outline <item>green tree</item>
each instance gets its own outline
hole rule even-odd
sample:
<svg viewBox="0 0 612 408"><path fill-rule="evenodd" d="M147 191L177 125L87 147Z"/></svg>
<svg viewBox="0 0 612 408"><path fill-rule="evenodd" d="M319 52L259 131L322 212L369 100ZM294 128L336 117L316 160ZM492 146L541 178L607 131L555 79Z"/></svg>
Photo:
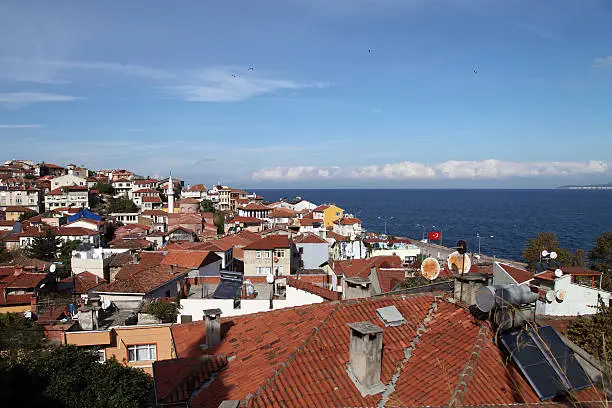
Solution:
<svg viewBox="0 0 612 408"><path fill-rule="evenodd" d="M54 261L59 248L61 244L61 240L51 228L45 228L38 236L34 237L32 244L28 248L27 252L30 257L46 261Z"/></svg>
<svg viewBox="0 0 612 408"><path fill-rule="evenodd" d="M217 228L217 234L224 234L225 232L225 215L221 213L215 213L213 217L213 222L214 224Z"/></svg>
<svg viewBox="0 0 612 408"><path fill-rule="evenodd" d="M28 211L20 215L18 220L21 222L22 222L31 218L39 214L37 212L32 210L33 211Z"/></svg>
<svg viewBox="0 0 612 408"><path fill-rule="evenodd" d="M564 266L585 266L584 251L579 249L574 253L564 248L561 248L558 240L556 236L553 232L540 232L535 239L529 240L523 252L523 258L528 262L530 270L534 270L537 262L539 262L542 251L546 250L550 252L555 251L558 256L556 260Z"/></svg>
<svg viewBox="0 0 612 408"><path fill-rule="evenodd" d="M579 317L569 325L567 335L572 341L584 349L592 355L603 361L612 361L612 308L606 306L604 302L600 299L596 314L588 317ZM606 352L604 356L604 339L606 342L605 348Z"/></svg>
<svg viewBox="0 0 612 408"><path fill-rule="evenodd" d="M123 197L115 199L116 198L110 199L109 212L112 213L134 213L139 211L138 206L131 200L128 198Z"/></svg>
<svg viewBox="0 0 612 408"><path fill-rule="evenodd" d="M215 210L213 202L210 200L206 199L201 201L200 206L202 212L206 212L215 213Z"/></svg>
<svg viewBox="0 0 612 408"><path fill-rule="evenodd" d="M604 232L603 234L597 237L595 245L592 251L590 252L589 257L590 264L593 269L603 273L602 286L605 290L612 291L612 232Z"/></svg>
<svg viewBox="0 0 612 408"><path fill-rule="evenodd" d="M13 258L13 254L5 248L2 242L0 242L0 264L11 261Z"/></svg>
<svg viewBox="0 0 612 408"><path fill-rule="evenodd" d="M42 347L44 335L42 327L36 322L30 319L25 318L23 314L19 313L8 313L4 314L0 313L0 351L13 350L27 350L38 349Z"/></svg>
<svg viewBox="0 0 612 408"><path fill-rule="evenodd" d="M100 364L95 353L69 344L36 352L27 352L20 355L1 355L0 361L0 406L37 406L74 408L87 407L98 408L121 407L141 407L149 405L152 401L153 386L151 377L141 370L127 367L113 359Z"/></svg>
<svg viewBox="0 0 612 408"><path fill-rule="evenodd" d="M115 194L115 190L111 184L101 182L97 182L94 188L98 191L99 195L100 194L112 195Z"/></svg>
<svg viewBox="0 0 612 408"><path fill-rule="evenodd" d="M177 321L177 317L179 313L180 306L173 302L164 302L154 301L149 304L146 308L146 313L150 314L154 316L162 321L162 323L174 323Z"/></svg>
<svg viewBox="0 0 612 408"><path fill-rule="evenodd" d="M58 275L61 279L70 276L71 276L71 266L72 252L81 244L81 240L76 240L72 241L67 241L62 244L60 248L58 259L62 264L62 268Z"/></svg>

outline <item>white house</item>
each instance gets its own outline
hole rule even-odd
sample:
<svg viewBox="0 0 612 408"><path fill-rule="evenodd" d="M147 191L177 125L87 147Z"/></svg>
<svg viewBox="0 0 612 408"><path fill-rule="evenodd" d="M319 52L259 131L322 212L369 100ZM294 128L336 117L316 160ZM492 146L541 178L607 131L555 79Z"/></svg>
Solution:
<svg viewBox="0 0 612 408"><path fill-rule="evenodd" d="M45 196L45 210L48 211L57 208L65 207L88 208L89 206L89 196L88 187L86 186L70 186L62 187L49 191Z"/></svg>
<svg viewBox="0 0 612 408"><path fill-rule="evenodd" d="M193 198L197 199L201 201L207 198L207 190L204 184L197 184L193 186L188 186L186 189L182 190L180 194L181 198Z"/></svg>
<svg viewBox="0 0 612 408"><path fill-rule="evenodd" d="M370 249L370 257L383 256L397 256L401 259L403 263L413 263L421 252L420 248L408 242L401 242L390 241L386 242L376 242L369 245Z"/></svg>
<svg viewBox="0 0 612 408"><path fill-rule="evenodd" d="M73 174L68 174L51 179L51 191L61 187L78 186L88 186L87 179Z"/></svg>
<svg viewBox="0 0 612 408"><path fill-rule="evenodd" d="M21 206L26 207L34 211L41 212L43 205L43 194L41 190L29 188L12 188L14 189L0 190L0 207L15 206Z"/></svg>
<svg viewBox="0 0 612 408"><path fill-rule="evenodd" d="M131 199L132 197L134 182L130 180L122 178L123 179L118 179L112 182L112 185L115 190L115 194L114 197L117 198L122 197L126 197Z"/></svg>
<svg viewBox="0 0 612 408"><path fill-rule="evenodd" d="M294 204L293 206L293 210L297 212L301 212L305 210L309 211L314 209L317 208L317 205L313 203L306 200L300 200L300 201Z"/></svg>
<svg viewBox="0 0 612 408"><path fill-rule="evenodd" d="M346 236L356 236L361 235L362 231L362 223L359 219L351 217L344 217L333 222L333 231L338 234Z"/></svg>

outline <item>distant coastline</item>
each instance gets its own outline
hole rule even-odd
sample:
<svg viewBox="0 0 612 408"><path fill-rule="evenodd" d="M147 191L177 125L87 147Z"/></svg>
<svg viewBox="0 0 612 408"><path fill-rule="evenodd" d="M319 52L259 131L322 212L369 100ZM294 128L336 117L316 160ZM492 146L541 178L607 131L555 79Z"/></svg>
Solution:
<svg viewBox="0 0 612 408"><path fill-rule="evenodd" d="M603 184L581 185L568 185L557 187L559 189L582 190L612 190L612 183L608 183L607 184Z"/></svg>

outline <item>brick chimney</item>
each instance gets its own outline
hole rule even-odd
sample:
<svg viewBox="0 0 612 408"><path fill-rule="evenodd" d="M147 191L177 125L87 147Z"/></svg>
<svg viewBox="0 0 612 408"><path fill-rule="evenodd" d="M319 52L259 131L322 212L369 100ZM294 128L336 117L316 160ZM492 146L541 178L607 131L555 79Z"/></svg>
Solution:
<svg viewBox="0 0 612 408"><path fill-rule="evenodd" d="M221 310L217 308L215 309L207 309L203 311L204 316L206 323L206 344L207 348L210 348L220 344L221 338L221 323L220 325Z"/></svg>
<svg viewBox="0 0 612 408"><path fill-rule="evenodd" d="M350 359L347 365L347 373L357 388L360 392L362 396L373 395L384 391L385 387L381 381L382 347L383 329L369 322L365 321L348 324L350 328Z"/></svg>

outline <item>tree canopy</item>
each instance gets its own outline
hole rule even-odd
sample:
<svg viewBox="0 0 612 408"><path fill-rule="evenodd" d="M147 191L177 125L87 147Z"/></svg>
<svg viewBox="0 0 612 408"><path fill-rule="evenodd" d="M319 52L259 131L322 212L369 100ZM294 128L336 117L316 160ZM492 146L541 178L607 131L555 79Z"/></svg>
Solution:
<svg viewBox="0 0 612 408"><path fill-rule="evenodd" d="M46 261L54 261L59 248L61 244L61 240L51 228L45 228L40 235L34 237L32 242L27 251L30 257Z"/></svg>
<svg viewBox="0 0 612 408"><path fill-rule="evenodd" d="M39 214L36 211L30 210L20 215L18 220L22 222L31 218Z"/></svg>
<svg viewBox="0 0 612 408"><path fill-rule="evenodd" d="M596 239L595 245L589 256L589 260L593 269L603 273L603 279L602 286L607 290L612 290L612 232L605 232Z"/></svg>
<svg viewBox="0 0 612 408"><path fill-rule="evenodd" d="M19 349L27 349L29 350L42 348L44 334L41 326L36 322L30 319L25 318L23 314L17 313L0 313L0 351Z"/></svg>
<svg viewBox="0 0 612 408"><path fill-rule="evenodd" d="M43 350L4 354L0 354L0 406L36 406L77 408L84 407L102 408L113 407L143 407L152 401L152 379L142 370L127 367L112 359L100 364L95 353L70 345L66 345Z"/></svg>
<svg viewBox="0 0 612 408"><path fill-rule="evenodd" d="M567 249L560 247L560 244L556 236L553 232L539 232L536 238L529 240L523 252L523 257L528 263L531 270L535 269L535 264L540 260L541 252L544 250L556 252L558 256L557 261L566 266L574 266L585 267L585 258L584 251L579 249L575 252L572 252Z"/></svg>
<svg viewBox="0 0 612 408"><path fill-rule="evenodd" d="M178 315L180 306L173 302L163 302L156 301L149 303L146 309L146 313L150 314L156 317L162 321L162 323L175 323Z"/></svg>
<svg viewBox="0 0 612 408"><path fill-rule="evenodd" d="M115 192L115 190L112 185L107 183L97 182L94 188L101 194L113 195Z"/></svg>
<svg viewBox="0 0 612 408"><path fill-rule="evenodd" d="M205 199L201 201L200 206L202 212L209 212L214 213L215 211L214 205L212 201L208 199Z"/></svg>
<svg viewBox="0 0 612 408"><path fill-rule="evenodd" d="M606 306L604 302L600 300L596 315L585 317L579 317L569 325L567 334L572 341L584 349L592 355L603 361L612 361L612 308ZM606 342L604 349L604 341ZM606 354L604 355L605 348Z"/></svg>
<svg viewBox="0 0 612 408"><path fill-rule="evenodd" d="M128 198L122 197L116 199L114 198L110 200L109 207L109 213L134 213L139 211L138 206L131 200Z"/></svg>

